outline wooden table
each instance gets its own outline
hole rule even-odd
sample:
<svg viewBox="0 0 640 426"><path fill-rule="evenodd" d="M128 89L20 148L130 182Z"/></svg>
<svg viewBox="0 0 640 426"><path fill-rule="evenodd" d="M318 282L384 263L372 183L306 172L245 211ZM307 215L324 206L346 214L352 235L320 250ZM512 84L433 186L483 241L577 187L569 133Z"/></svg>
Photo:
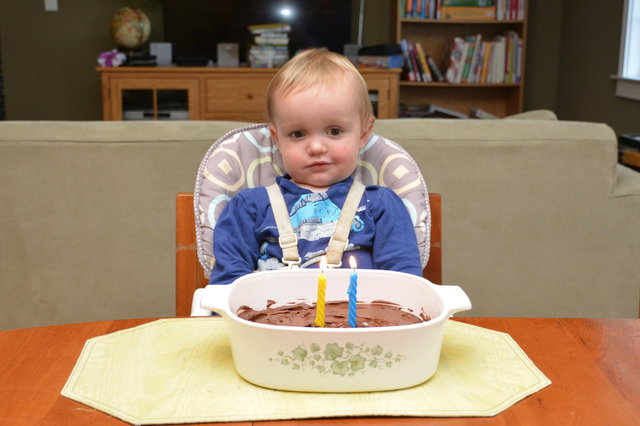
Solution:
<svg viewBox="0 0 640 426"><path fill-rule="evenodd" d="M520 318L468 318L458 320L510 334L544 374L552 381L551 385L521 401L494 418L358 418L255 422L263 426L324 425L415 425L419 424L440 425L569 425L640 425L640 319L542 319ZM87 339L148 322L153 319L137 319L73 324L4 331L0 332L0 424L23 425L113 425L125 423L106 414L64 397L60 393ZM230 424L244 426L253 422Z"/></svg>

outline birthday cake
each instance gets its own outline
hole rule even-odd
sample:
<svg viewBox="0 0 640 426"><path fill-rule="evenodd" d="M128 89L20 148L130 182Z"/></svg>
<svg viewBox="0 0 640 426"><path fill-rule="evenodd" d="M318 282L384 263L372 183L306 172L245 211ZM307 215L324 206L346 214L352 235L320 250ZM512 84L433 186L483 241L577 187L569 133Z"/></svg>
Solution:
<svg viewBox="0 0 640 426"><path fill-rule="evenodd" d="M255 310L247 306L241 306L236 313L240 318L257 323L273 325L304 327L315 327L316 303L295 303L277 306L275 301L270 300L267 304L267 308L263 310ZM414 313L404 310L397 304L385 301L375 301L371 302L357 302L357 310L356 323L358 328L365 327L376 327L397 326L413 324L424 322L430 319L424 312ZM325 305L325 327L334 328L348 328L348 301L327 301Z"/></svg>

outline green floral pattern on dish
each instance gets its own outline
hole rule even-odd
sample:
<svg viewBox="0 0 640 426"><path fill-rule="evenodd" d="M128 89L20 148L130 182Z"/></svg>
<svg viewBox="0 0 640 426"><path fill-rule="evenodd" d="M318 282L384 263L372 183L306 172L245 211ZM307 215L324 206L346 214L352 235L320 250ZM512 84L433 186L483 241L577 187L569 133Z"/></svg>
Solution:
<svg viewBox="0 0 640 426"><path fill-rule="evenodd" d="M299 345L288 353L282 350L277 352L277 357L269 358L270 362L276 362L284 366L289 366L294 370L299 370L303 371L314 370L322 375L331 374L343 376L352 376L359 372L363 374L367 368L372 369L380 369L392 367L394 363L400 362L406 359L405 355L395 354L389 351L385 351L383 347L379 345L372 347L347 343L343 346L336 343L327 343L323 349L317 342L310 345Z"/></svg>

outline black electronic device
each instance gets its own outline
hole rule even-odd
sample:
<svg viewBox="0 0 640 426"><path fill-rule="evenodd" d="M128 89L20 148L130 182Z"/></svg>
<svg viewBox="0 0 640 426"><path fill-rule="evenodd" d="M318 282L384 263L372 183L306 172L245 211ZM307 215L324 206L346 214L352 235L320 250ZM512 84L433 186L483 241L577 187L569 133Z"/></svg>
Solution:
<svg viewBox="0 0 640 426"><path fill-rule="evenodd" d="M291 55L301 49L312 47L324 47L342 54L344 45L352 42L352 27L356 26L352 21L352 0L176 0L163 0L164 34L164 41L172 43L174 59L202 57L217 63L217 44L222 43L238 43L240 62L246 62L248 47L252 41L248 26L252 25L276 23L286 23L291 25L289 49ZM291 15L281 14L283 7L290 8Z"/></svg>

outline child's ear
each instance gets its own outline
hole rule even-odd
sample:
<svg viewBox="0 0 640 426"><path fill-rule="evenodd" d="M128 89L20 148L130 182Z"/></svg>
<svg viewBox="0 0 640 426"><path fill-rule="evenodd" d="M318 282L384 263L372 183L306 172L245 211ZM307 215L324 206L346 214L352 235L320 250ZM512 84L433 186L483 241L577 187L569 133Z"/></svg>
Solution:
<svg viewBox="0 0 640 426"><path fill-rule="evenodd" d="M269 130L272 138L276 145L279 143L278 136L275 126L272 124L269 125Z"/></svg>
<svg viewBox="0 0 640 426"><path fill-rule="evenodd" d="M370 116L363 124L361 137L360 144L360 149L364 148L369 140L371 132L372 132L375 120L373 116Z"/></svg>

